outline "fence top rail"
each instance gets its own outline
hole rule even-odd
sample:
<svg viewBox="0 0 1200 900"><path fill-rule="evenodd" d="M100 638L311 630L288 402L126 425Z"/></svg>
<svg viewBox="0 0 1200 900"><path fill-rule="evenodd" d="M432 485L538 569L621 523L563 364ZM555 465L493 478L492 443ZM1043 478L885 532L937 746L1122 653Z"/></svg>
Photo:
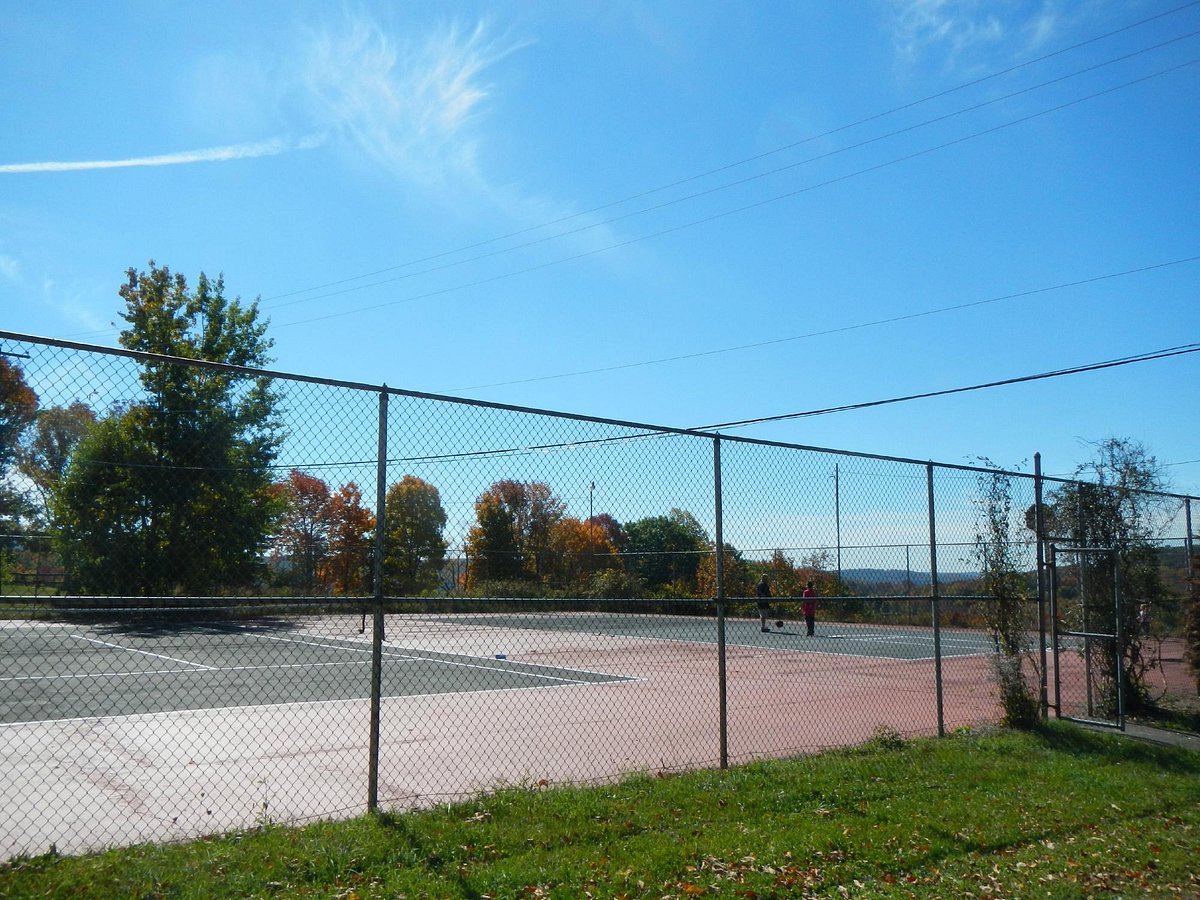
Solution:
<svg viewBox="0 0 1200 900"><path fill-rule="evenodd" d="M379 393L522 414L564 419L643 431L644 435L625 435L612 440L625 440L636 437L670 434L724 442L802 451L972 473L990 474L1025 479L1036 478L1034 474L978 465L951 463L824 447L774 440L722 434L718 431L660 425L445 395L352 381L342 380L165 355L0 330L0 339L160 363L183 365L221 371L247 378L269 378ZM1200 499L1191 495L1166 492L1139 491L1147 495L1182 500ZM1063 484L1081 483L1074 479L1042 475L1042 481ZM571 446L585 442L572 441L561 446Z"/></svg>
<svg viewBox="0 0 1200 900"><path fill-rule="evenodd" d="M669 433L713 439L712 434L690 429L658 425L472 399L392 387L387 385L334 379L273 370L238 366L230 364L116 348L0 330L0 339L58 347L65 349L129 358L145 361L205 368L245 377L269 378L401 396L528 414L575 420L645 430L648 434Z"/></svg>

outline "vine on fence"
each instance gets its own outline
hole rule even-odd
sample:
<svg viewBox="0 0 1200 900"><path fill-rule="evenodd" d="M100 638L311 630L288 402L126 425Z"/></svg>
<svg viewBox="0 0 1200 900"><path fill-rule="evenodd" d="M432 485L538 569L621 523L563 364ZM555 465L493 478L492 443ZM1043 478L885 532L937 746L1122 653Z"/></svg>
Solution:
<svg viewBox="0 0 1200 900"><path fill-rule="evenodd" d="M1039 707L1036 690L1027 675L1027 667L1032 666L1036 675L1038 660L1033 653L1025 616L1027 574L1022 571L1011 532L1014 523L1011 476L998 469L979 473L977 477L980 496L975 538L975 553L980 565L984 593L987 598L984 618L994 644L993 668L1004 712L1005 724L1015 727L1032 727L1039 719Z"/></svg>

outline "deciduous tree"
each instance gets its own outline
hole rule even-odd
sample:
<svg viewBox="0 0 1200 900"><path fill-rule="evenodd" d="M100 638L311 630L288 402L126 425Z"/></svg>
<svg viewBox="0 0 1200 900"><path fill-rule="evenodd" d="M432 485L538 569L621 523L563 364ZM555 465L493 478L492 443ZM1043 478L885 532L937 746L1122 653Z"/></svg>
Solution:
<svg viewBox="0 0 1200 900"><path fill-rule="evenodd" d="M426 592L437 587L447 545L442 533L448 519L441 503L438 488L417 476L405 474L401 480L390 487L386 496L386 514L384 568L385 590L392 594L409 594Z"/></svg>
<svg viewBox="0 0 1200 900"><path fill-rule="evenodd" d="M34 420L38 407L37 394L28 386L21 368L4 355L0 355L0 527L6 530L15 526L17 516L26 512L26 505L19 493L11 488L7 482L8 471L18 454L20 435Z"/></svg>
<svg viewBox="0 0 1200 900"><path fill-rule="evenodd" d="M87 404L77 401L66 407L48 407L38 412L31 428L27 429L20 448L18 468L34 485L40 505L40 516L43 525L48 523L54 497L65 474L73 452L83 437L96 421L96 414Z"/></svg>
<svg viewBox="0 0 1200 900"><path fill-rule="evenodd" d="M475 505L477 523L470 529L466 543L468 562L466 581L467 590L475 590L483 583L513 581L524 574L524 564L515 516L495 492L489 490L478 498Z"/></svg>
<svg viewBox="0 0 1200 900"><path fill-rule="evenodd" d="M581 593L587 590L594 575L603 570L620 566L620 561L617 551L604 527L594 520L584 521L574 517L564 516L551 527L550 546L552 561L549 566L552 582L557 586L574 590Z"/></svg>
<svg viewBox="0 0 1200 900"><path fill-rule="evenodd" d="M1115 555L1123 604L1120 626L1121 646L1092 654L1093 663L1101 669L1103 683L1115 685L1117 654L1122 656L1126 705L1132 711L1147 699L1146 674L1157 662L1145 652L1137 617L1140 604L1155 606L1167 596L1158 564L1156 516L1162 512L1166 498L1160 495L1164 488L1160 465L1141 443L1127 439L1111 438L1097 443L1095 458L1076 467L1077 480L1060 486L1051 494L1048 504L1049 531L1079 547L1111 549ZM1101 591L1096 595L1112 598L1112 562L1099 553L1082 554L1081 567L1086 570L1085 583ZM1088 628L1116 633L1117 627L1110 600L1090 605Z"/></svg>
<svg viewBox="0 0 1200 900"><path fill-rule="evenodd" d="M523 482L512 480L501 480L492 484L476 502L477 525L472 528L467 541L471 569L470 580L476 584L482 581L522 579L542 582L550 562L551 536L556 523L565 515L565 505L544 482Z"/></svg>
<svg viewBox="0 0 1200 900"><path fill-rule="evenodd" d="M274 539L274 547L277 557L286 563L286 580L295 587L310 593L317 587L319 574L325 563L329 541L331 496L329 486L321 479L293 468L289 473L287 480L276 485L275 490L282 506Z"/></svg>
<svg viewBox="0 0 1200 900"><path fill-rule="evenodd" d="M370 580L369 567L371 559L371 535L376 525L375 517L362 503L361 491L355 482L349 482L331 496L328 507L327 553L320 570L322 582L330 585L337 594L351 594L363 592L369 589Z"/></svg>
<svg viewBox="0 0 1200 900"><path fill-rule="evenodd" d="M773 597L800 597L805 585L804 573L797 569L795 562L780 549L775 549L771 557L762 569L762 574L768 575Z"/></svg>
<svg viewBox="0 0 1200 900"><path fill-rule="evenodd" d="M621 523L609 513L601 513L590 517L588 521L600 527L611 544L618 552L622 552L628 547L628 537Z"/></svg>
<svg viewBox="0 0 1200 900"><path fill-rule="evenodd" d="M712 541L692 514L684 510L674 509L666 516L652 516L625 524L625 532L629 540L627 552L630 566L651 591L692 596L696 590L696 575L703 555L711 551Z"/></svg>
<svg viewBox="0 0 1200 900"><path fill-rule="evenodd" d="M741 552L730 544L726 543L723 550L722 561L722 579L724 596L729 598L750 596L753 592L749 577L749 568ZM710 598L716 597L716 551L701 555L697 568L696 583L696 592L699 597Z"/></svg>
<svg viewBox="0 0 1200 900"><path fill-rule="evenodd" d="M100 420L80 441L53 504L53 528L61 548L68 592L125 595L150 594L173 567L166 543L154 528L155 516L154 502L159 462L153 448L142 439L145 411L140 409L114 413Z"/></svg>
<svg viewBox="0 0 1200 900"><path fill-rule="evenodd" d="M248 584L258 576L275 511L270 467L281 439L275 395L267 377L152 358L141 361L143 395L107 417L80 442L54 505L56 529L72 589L93 593L194 594L228 590ZM149 272L128 271L128 281L119 291L126 304L121 342L128 349L239 366L260 367L269 362L266 325L258 320L257 304L225 299L223 280L200 275L193 291L180 275L152 264ZM105 552L109 541L121 548L119 554Z"/></svg>

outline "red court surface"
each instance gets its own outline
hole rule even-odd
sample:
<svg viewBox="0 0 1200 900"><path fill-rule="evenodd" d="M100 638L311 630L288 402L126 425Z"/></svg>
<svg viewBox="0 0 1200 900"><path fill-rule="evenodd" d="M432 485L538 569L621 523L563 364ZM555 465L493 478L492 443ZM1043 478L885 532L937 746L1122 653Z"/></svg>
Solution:
<svg viewBox="0 0 1200 900"><path fill-rule="evenodd" d="M364 813L368 794L369 707L367 700L353 699L0 725L0 787L9 801L0 816L0 855L88 849L242 829L263 821L298 822ZM714 645L568 632L537 632L484 627L417 634L392 621L387 647L412 647L420 638L424 649L490 661L501 646L510 661L625 676L632 680L384 698L381 713L379 796L381 808L396 810L418 808L509 785L606 781L634 772L659 773L721 764L717 658ZM938 733L934 667L931 660L900 660L730 643L727 654L728 753L731 764L863 742L882 728L906 735ZM944 724L946 729L995 723L999 715L986 656L958 656L943 661Z"/></svg>

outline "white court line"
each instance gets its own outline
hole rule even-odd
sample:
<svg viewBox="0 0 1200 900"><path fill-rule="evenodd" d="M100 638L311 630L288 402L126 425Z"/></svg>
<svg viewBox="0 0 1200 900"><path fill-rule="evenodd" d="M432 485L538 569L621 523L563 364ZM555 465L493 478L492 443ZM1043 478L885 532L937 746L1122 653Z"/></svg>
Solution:
<svg viewBox="0 0 1200 900"><path fill-rule="evenodd" d="M761 643L727 642L727 646L735 646L743 650L777 653L800 653L849 659L904 663L929 662L936 660L936 656L903 656L848 652L839 644L829 644L828 641L845 640L851 642L858 640L866 643L865 636L857 634L838 634L830 635L817 633L814 642L795 645L777 645L772 642ZM946 659L964 659L986 655L987 651L969 641L968 645L972 652L958 653L942 657ZM903 644L921 649L922 644L932 645L932 641L914 641L877 635L880 640ZM690 644L708 647L716 646L712 641L673 639L677 643ZM787 632L787 636L796 636L795 632ZM777 635L781 632L770 632Z"/></svg>
<svg viewBox="0 0 1200 900"><path fill-rule="evenodd" d="M869 641L917 646L927 645L933 643L933 637L909 637L889 635L866 635L850 633L849 634L817 635L817 637L826 637L834 639ZM943 645L954 644L970 647L980 647L980 642L970 638L956 638L943 635L940 640Z"/></svg>
<svg viewBox="0 0 1200 900"><path fill-rule="evenodd" d="M261 639L317 647L324 649L345 650L368 655L371 651L371 645L363 641L332 643L309 639L288 638L275 635L259 634L250 634L249 637L256 637Z"/></svg>
<svg viewBox="0 0 1200 900"><path fill-rule="evenodd" d="M388 651L385 647L384 654L387 659L420 662L435 663L450 666L498 672L571 684L593 684L591 681L526 671L522 669L496 665L485 665L444 659L428 656L411 655L407 653ZM364 645L361 650L352 645L319 643L315 641L287 638L271 635L256 635L264 639L332 649L356 650L362 653L367 653L371 651L370 645ZM590 673L610 679L624 677L603 673ZM539 666L543 668L559 668L553 667ZM442 651L429 651L436 654Z"/></svg>
<svg viewBox="0 0 1200 900"><path fill-rule="evenodd" d="M194 669L150 670L122 672L97 672L78 674L60 674L25 676L10 676L0 677L0 683L13 682L35 682L103 678L136 677L171 674L193 674L198 670ZM252 666L214 667L205 667L207 671L219 672L236 671L270 670L294 668L306 668L362 665L364 662L331 662L329 663L304 663Z"/></svg>
<svg viewBox="0 0 1200 900"><path fill-rule="evenodd" d="M0 683L49 681L74 679L169 674L181 674L198 669L213 672L229 672L356 665L348 662L281 664L246 666L212 666L132 648L80 635L69 635L78 640L180 663L195 668L179 670L155 670L143 672L94 673L80 675L17 676L0 678ZM486 665L389 651L384 647L385 658L392 660L426 662L516 675L559 683L586 685L596 683L589 680L574 678L500 665ZM268 635L254 635L263 639L336 650L346 650L362 654L370 654L370 645L355 643L329 643ZM569 669L608 680L629 680L627 676L615 676L611 673ZM566 667L552 667L534 663L528 664L543 669L567 671Z"/></svg>
<svg viewBox="0 0 1200 900"><path fill-rule="evenodd" d="M31 726L56 726L78 722L94 723L99 722L116 722L151 719L181 717L214 713L229 713L256 710L269 710L290 707L317 707L353 703L369 703L370 697L352 697L352 698L293 701L265 704L161 710L150 712L80 716L58 719L24 720L12 722L0 722L0 731ZM563 685L531 686L483 688L466 691L443 691L424 694L391 694L382 696L380 700L402 702L428 698L551 690L561 689ZM627 678L621 675L617 680L602 682L582 682L568 683L565 687L577 687L610 688L645 682L644 678Z"/></svg>
<svg viewBox="0 0 1200 900"><path fill-rule="evenodd" d="M149 656L169 661L197 667L201 669L217 670L213 667L183 659L131 648L121 645L79 635L74 634L68 636L74 639L83 641L121 650L127 652Z"/></svg>
<svg viewBox="0 0 1200 900"><path fill-rule="evenodd" d="M503 665L487 665L434 658L427 656L417 656L399 653L385 653L385 657L392 660L417 661L470 669L476 669L520 676L570 684L591 684L595 682L575 678L571 678L528 671ZM612 680L613 675L607 677Z"/></svg>

